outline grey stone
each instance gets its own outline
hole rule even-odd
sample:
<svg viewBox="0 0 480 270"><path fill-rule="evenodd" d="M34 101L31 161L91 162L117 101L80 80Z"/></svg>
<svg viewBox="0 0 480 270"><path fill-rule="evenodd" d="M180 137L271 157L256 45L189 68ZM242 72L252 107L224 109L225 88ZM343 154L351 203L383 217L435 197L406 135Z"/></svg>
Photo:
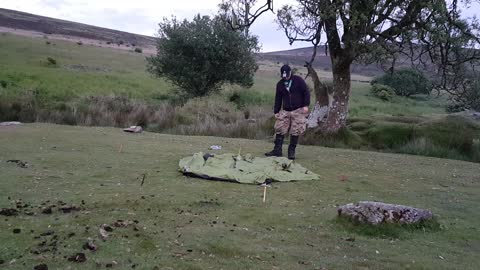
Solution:
<svg viewBox="0 0 480 270"><path fill-rule="evenodd" d="M0 122L0 126L9 126L22 125L22 123L20 122L15 121L12 121L8 122Z"/></svg>
<svg viewBox="0 0 480 270"><path fill-rule="evenodd" d="M423 221L431 220L433 216L432 212L428 210L402 205L389 204L381 202L365 201L361 201L357 203L352 203L338 207L337 210L339 215L361 223L376 225L384 223L413 224Z"/></svg>
<svg viewBox="0 0 480 270"><path fill-rule="evenodd" d="M141 133L143 132L143 128L140 126L131 126L128 128L123 129L124 132L135 133Z"/></svg>

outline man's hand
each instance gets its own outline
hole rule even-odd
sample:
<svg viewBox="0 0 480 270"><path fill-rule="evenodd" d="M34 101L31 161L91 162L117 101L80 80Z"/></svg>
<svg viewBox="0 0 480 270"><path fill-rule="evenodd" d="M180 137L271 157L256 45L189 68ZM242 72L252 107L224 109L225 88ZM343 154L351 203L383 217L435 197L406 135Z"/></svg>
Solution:
<svg viewBox="0 0 480 270"><path fill-rule="evenodd" d="M275 113L277 114L274 114L275 118L278 119L280 114L279 113Z"/></svg>
<svg viewBox="0 0 480 270"><path fill-rule="evenodd" d="M307 106L303 107L303 111L304 113L308 113L309 112L309 108L310 107Z"/></svg>

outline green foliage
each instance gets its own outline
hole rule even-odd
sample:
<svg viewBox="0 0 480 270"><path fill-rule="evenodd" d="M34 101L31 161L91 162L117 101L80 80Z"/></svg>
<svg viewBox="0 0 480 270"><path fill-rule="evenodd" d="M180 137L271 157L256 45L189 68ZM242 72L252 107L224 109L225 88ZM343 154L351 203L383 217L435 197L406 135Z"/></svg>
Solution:
<svg viewBox="0 0 480 270"><path fill-rule="evenodd" d="M57 61L53 58L51 57L47 57L47 64L51 66L55 66L57 65Z"/></svg>
<svg viewBox="0 0 480 270"><path fill-rule="evenodd" d="M450 113L454 112L458 112L466 110L471 110L480 111L480 79L476 78L472 78L467 84L464 84L462 89L457 89L457 95L454 95L450 103L447 104L446 111Z"/></svg>
<svg viewBox="0 0 480 270"><path fill-rule="evenodd" d="M380 84L373 84L371 88L371 93L375 96L383 100L388 101L392 99L392 98L395 94L395 90L391 87L386 85Z"/></svg>
<svg viewBox="0 0 480 270"><path fill-rule="evenodd" d="M174 18L170 20L166 19L160 24L158 48L157 56L148 57L148 70L156 76L166 78L190 96L204 96L212 92L219 91L224 83L238 84L247 87L252 87L254 74L257 69L254 53L259 51L257 37L246 36L242 33L233 31L220 19L197 15L192 21L178 21Z"/></svg>
<svg viewBox="0 0 480 270"><path fill-rule="evenodd" d="M472 154L473 148L473 140L480 137L480 127L476 124L465 118L460 116L449 116L439 120L426 122L418 125L416 129L416 136L428 138L433 144L444 147L448 149L455 149L460 153L468 156Z"/></svg>
<svg viewBox="0 0 480 270"><path fill-rule="evenodd" d="M391 87L394 91L396 95L403 96L409 96L419 94L430 94L432 90L432 84L426 76L421 72L414 69L401 69L392 73L388 73L376 78L372 82L372 84L382 84Z"/></svg>
<svg viewBox="0 0 480 270"><path fill-rule="evenodd" d="M134 49L134 52L138 53L142 53L143 52L142 48L138 48L138 47Z"/></svg>

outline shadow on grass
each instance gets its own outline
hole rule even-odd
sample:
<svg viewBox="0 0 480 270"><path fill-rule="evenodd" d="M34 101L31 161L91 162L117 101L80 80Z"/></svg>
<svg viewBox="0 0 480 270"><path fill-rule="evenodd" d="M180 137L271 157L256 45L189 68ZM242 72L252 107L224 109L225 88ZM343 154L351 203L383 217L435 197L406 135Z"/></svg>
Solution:
<svg viewBox="0 0 480 270"><path fill-rule="evenodd" d="M419 223L406 225L406 224L386 224L373 225L360 223L345 217L338 217L331 221L334 226L338 229L342 229L348 232L373 238L392 239L407 239L416 233L432 233L441 231L441 226L435 218L429 221L423 221Z"/></svg>

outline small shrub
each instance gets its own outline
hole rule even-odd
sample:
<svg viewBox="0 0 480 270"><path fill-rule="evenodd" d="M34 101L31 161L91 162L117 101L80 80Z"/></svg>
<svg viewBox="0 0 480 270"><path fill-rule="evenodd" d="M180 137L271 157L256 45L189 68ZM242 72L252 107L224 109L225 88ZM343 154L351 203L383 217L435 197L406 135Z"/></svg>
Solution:
<svg viewBox="0 0 480 270"><path fill-rule="evenodd" d="M83 45L83 42L81 41L79 41L78 40L77 45L81 45L79 46Z"/></svg>
<svg viewBox="0 0 480 270"><path fill-rule="evenodd" d="M450 113L454 112L458 112L466 110L471 110L480 111L480 79L475 78L469 82L463 90L462 94L458 96L453 96L451 101L447 104L446 111Z"/></svg>
<svg viewBox="0 0 480 270"><path fill-rule="evenodd" d="M0 80L0 86L3 88L7 88L8 82L4 80Z"/></svg>
<svg viewBox="0 0 480 270"><path fill-rule="evenodd" d="M371 92L374 96L386 101L390 101L395 94L395 90L393 88L386 85L378 84L373 84L371 88Z"/></svg>
<svg viewBox="0 0 480 270"><path fill-rule="evenodd" d="M467 108L466 104L459 102L451 101L447 103L446 108L446 112L448 113L452 113L461 112L467 110Z"/></svg>
<svg viewBox="0 0 480 270"><path fill-rule="evenodd" d="M46 41L45 43L46 45L50 45L52 43L50 41Z"/></svg>
<svg viewBox="0 0 480 270"><path fill-rule="evenodd" d="M401 96L409 96L417 94L430 94L433 88L432 84L426 76L421 72L414 69L402 69L392 73L385 74L372 80L372 85L377 84L381 84L389 86L394 89L395 94Z"/></svg>
<svg viewBox="0 0 480 270"><path fill-rule="evenodd" d="M113 43L111 41L107 41L106 44L111 45Z"/></svg>
<svg viewBox="0 0 480 270"><path fill-rule="evenodd" d="M47 57L47 64L51 66L55 66L57 65L57 61L53 58L49 57Z"/></svg>
<svg viewBox="0 0 480 270"><path fill-rule="evenodd" d="M133 50L137 53L142 53L143 52L142 48L138 48L138 47Z"/></svg>
<svg viewBox="0 0 480 270"><path fill-rule="evenodd" d="M160 29L158 34L162 37L157 40L157 49L160 53L155 56L147 58L148 66L147 70L154 75L171 81L175 87L182 90L188 97L200 97L219 92L224 84L236 84L248 88L253 87L255 71L259 68L256 63L255 54L259 49L257 37L251 36L246 36L242 33L233 31L218 17L213 17L196 15L192 21L165 20L159 24Z"/></svg>

